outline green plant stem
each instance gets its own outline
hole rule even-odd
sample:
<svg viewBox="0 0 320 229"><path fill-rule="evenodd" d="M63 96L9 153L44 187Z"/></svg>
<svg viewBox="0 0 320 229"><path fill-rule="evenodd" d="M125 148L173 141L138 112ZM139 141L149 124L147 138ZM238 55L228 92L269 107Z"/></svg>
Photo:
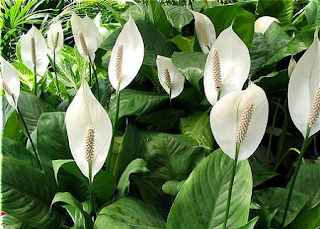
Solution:
<svg viewBox="0 0 320 229"><path fill-rule="evenodd" d="M91 62L89 58L89 85L91 86L92 81L92 77L91 66Z"/></svg>
<svg viewBox="0 0 320 229"><path fill-rule="evenodd" d="M34 64L34 70L33 68L34 72L34 93L37 97L37 86L36 88L37 82L37 77L36 64Z"/></svg>
<svg viewBox="0 0 320 229"><path fill-rule="evenodd" d="M115 136L117 123L118 118L119 114L119 110L120 94L119 87L120 89L120 80L117 86L116 95L116 112L114 122L112 137L109 151L110 155L107 167L107 168L110 172L110 167L113 154L113 148ZM113 175L115 174L118 161L119 157L119 154L118 154L116 162L116 164L113 171Z"/></svg>
<svg viewBox="0 0 320 229"><path fill-rule="evenodd" d="M53 56L53 66L55 75L56 83L59 96L60 94L59 84L58 80L56 68L56 53L54 49Z"/></svg>
<svg viewBox="0 0 320 229"><path fill-rule="evenodd" d="M273 118L270 132L269 141L268 139L267 153L266 157L265 166L267 167L269 163L270 154L271 146L273 135L274 130L275 126L276 119L278 114L279 106L276 106L276 108ZM281 99L279 96L277 103L280 103Z"/></svg>
<svg viewBox="0 0 320 229"><path fill-rule="evenodd" d="M232 196L232 189L236 172L236 171L238 160L239 151L240 147L240 143L237 142L236 145L236 152L235 159L233 165L231 177L228 190L227 209L226 207L225 217L222 229L226 229L229 213L231 200Z"/></svg>
<svg viewBox="0 0 320 229"><path fill-rule="evenodd" d="M170 88L169 99L169 105L170 103L169 107L168 116L166 124L166 132L168 132L170 123L170 119L172 106L171 94L171 90Z"/></svg>
<svg viewBox="0 0 320 229"><path fill-rule="evenodd" d="M310 128L308 124L306 136L303 142L302 146L298 159L297 165L294 171L291 184L290 183L289 191L285 207L285 209L281 225L284 227L287 214L288 208L289 210L290 201L292 194L294 186L302 160L303 157L308 145L309 141L309 137L311 126Z"/></svg>
<svg viewBox="0 0 320 229"><path fill-rule="evenodd" d="M90 161L89 164L89 187L90 199L92 210L92 215L95 221L96 217L95 207L94 192L93 188L92 173L92 161Z"/></svg>
<svg viewBox="0 0 320 229"><path fill-rule="evenodd" d="M96 81L97 95L98 101L100 101L100 95L99 84L97 75L96 70L92 61L90 60L92 59L89 59L90 61L94 76Z"/></svg>

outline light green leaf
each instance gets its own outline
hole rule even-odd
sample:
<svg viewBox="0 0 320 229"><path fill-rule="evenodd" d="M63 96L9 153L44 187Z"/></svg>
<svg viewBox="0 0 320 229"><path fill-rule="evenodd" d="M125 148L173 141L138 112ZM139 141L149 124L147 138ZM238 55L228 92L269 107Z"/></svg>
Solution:
<svg viewBox="0 0 320 229"><path fill-rule="evenodd" d="M312 229L319 228L320 226L320 216L319 218L320 212L320 204L319 204L313 208L299 214L298 216L293 222L290 227L290 229Z"/></svg>
<svg viewBox="0 0 320 229"><path fill-rule="evenodd" d="M185 52L189 51L193 51L194 41L193 39L190 39L179 34L179 35L176 36L170 39L170 41L177 45L177 46L181 51Z"/></svg>
<svg viewBox="0 0 320 229"><path fill-rule="evenodd" d="M178 30L179 33L181 33L183 27L187 25L192 21L193 17L191 12L184 6L171 5L163 6L166 13L168 19L174 28Z"/></svg>
<svg viewBox="0 0 320 229"><path fill-rule="evenodd" d="M240 227L239 229L254 229L254 228L256 224L259 219L258 215L257 217L256 217L251 220L246 224L245 225Z"/></svg>
<svg viewBox="0 0 320 229"><path fill-rule="evenodd" d="M134 20L145 20L146 16L146 6L142 4L133 4L135 5L130 5L128 9L121 15L121 19L122 18L127 21L128 20L130 15Z"/></svg>
<svg viewBox="0 0 320 229"><path fill-rule="evenodd" d="M170 181L165 182L162 187L162 191L166 194L170 195L175 197L180 190L183 185L184 184L186 180L178 181L172 180L168 180Z"/></svg>

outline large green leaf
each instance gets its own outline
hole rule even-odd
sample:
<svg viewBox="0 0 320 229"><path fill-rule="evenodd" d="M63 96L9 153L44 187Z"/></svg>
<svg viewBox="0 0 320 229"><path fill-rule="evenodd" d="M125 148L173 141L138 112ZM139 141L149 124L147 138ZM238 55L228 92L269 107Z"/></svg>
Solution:
<svg viewBox="0 0 320 229"><path fill-rule="evenodd" d="M320 22L320 11L319 13L320 6L320 2L313 0L315 1L309 1L309 2L305 9L305 15L307 20L309 24L315 24Z"/></svg>
<svg viewBox="0 0 320 229"><path fill-rule="evenodd" d="M190 137L196 140L197 141L199 146L206 148L213 148L213 138L210 126L209 119L209 114L206 112L197 112L185 118L180 119L180 128L179 128L182 134Z"/></svg>
<svg viewBox="0 0 320 229"><path fill-rule="evenodd" d="M160 32L157 29L151 22L145 21L136 21L139 30L144 42L145 50L144 59L143 63L147 65L156 66L156 55L160 55L168 57L171 57L172 53L178 48L172 43ZM100 48L107 50L112 50L112 49L121 30L120 28L113 33L101 44Z"/></svg>
<svg viewBox="0 0 320 229"><path fill-rule="evenodd" d="M258 190L254 192L254 200L264 206L268 207L270 211L274 211L275 209L279 209L274 217L279 223L282 222L285 206L289 190L282 188L266 188L268 189ZM308 200L308 196L304 194L300 193L296 191L293 191L289 207L286 218L285 225L286 226L295 219Z"/></svg>
<svg viewBox="0 0 320 229"><path fill-rule="evenodd" d="M12 229L33 229L33 228L26 225L18 219L6 213L6 214L1 216L0 226L1 228Z"/></svg>
<svg viewBox="0 0 320 229"><path fill-rule="evenodd" d="M149 6L147 9L147 11L149 19L160 31L162 33L167 37L171 36L170 35L171 30L171 26L168 20L167 19L165 12L161 5L158 1L149 1Z"/></svg>
<svg viewBox="0 0 320 229"><path fill-rule="evenodd" d="M133 4L135 5L130 5L128 9L122 14L121 13L121 17L127 21L127 19L128 21L130 16L135 20L145 20L146 16L146 6L141 4Z"/></svg>
<svg viewBox="0 0 320 229"><path fill-rule="evenodd" d="M161 229L165 229L165 220L157 213L155 209L140 200L132 198L122 198L122 199L104 208L100 211L96 221L94 225L94 229L106 229L104 228L113 229Z"/></svg>
<svg viewBox="0 0 320 229"><path fill-rule="evenodd" d="M253 38L252 45L250 49L251 66L250 71L250 77L254 76L260 69L266 61L269 53L268 44L266 39L263 35L259 33L255 33Z"/></svg>
<svg viewBox="0 0 320 229"><path fill-rule="evenodd" d="M98 174L94 177L93 188L94 186L94 192L97 198L97 199L101 204L102 205L108 202L111 198L116 188L116 181L113 175L109 172L102 170L100 170Z"/></svg>
<svg viewBox="0 0 320 229"><path fill-rule="evenodd" d="M252 170L253 178L253 187L255 187L276 176L279 175L279 174L267 168L263 165L257 161L250 161L249 159Z"/></svg>
<svg viewBox="0 0 320 229"><path fill-rule="evenodd" d="M167 229L191 228L210 228L212 229L221 228L224 221L224 217L226 209L229 183L233 166L233 161L219 149L211 154L200 164L196 167L184 184L177 196L169 214L167 224ZM227 228L238 228L247 223L249 214L252 189L252 179L250 166L247 160L238 164L233 188Z"/></svg>
<svg viewBox="0 0 320 229"><path fill-rule="evenodd" d="M300 214L298 216L293 222L290 227L290 229L312 229L319 228L320 226L320 216L319 218L320 212L320 204L319 204L313 208L308 210L308 211L303 212Z"/></svg>
<svg viewBox="0 0 320 229"><path fill-rule="evenodd" d="M2 186L1 190L2 198L2 210L13 216L29 226L40 228L56 228L62 225L64 221L64 216L55 209L50 209L51 196L50 191L44 176L43 172L26 162L18 160L14 158L7 157L3 157L2 162Z"/></svg>
<svg viewBox="0 0 320 229"><path fill-rule="evenodd" d="M221 6L216 6L212 8L207 9L204 13L206 15L211 19L215 27L217 35L221 33L221 32L232 24L232 27L241 39L249 48L251 45L253 37L254 29L255 16L238 5L223 5Z"/></svg>
<svg viewBox="0 0 320 229"><path fill-rule="evenodd" d="M207 55L200 52L175 52L172 57L172 60L179 70L194 87L201 91L199 83L201 79L203 76L203 72L205 65L207 57Z"/></svg>
<svg viewBox="0 0 320 229"><path fill-rule="evenodd" d="M166 95L161 95L151 92L145 92L136 90L128 89L123 89L120 94L119 117L120 118L124 116L128 116L132 115L137 116L144 114L149 113L160 107L164 104L166 100L169 100L169 97ZM116 107L116 102L115 95L114 93L110 101L109 110L110 119L114 119L115 115Z"/></svg>
<svg viewBox="0 0 320 229"><path fill-rule="evenodd" d="M187 25L192 21L193 17L191 13L187 8L188 7L172 5L166 5L168 6L164 6L164 9L168 18L168 19L174 28L176 29L181 33L182 28Z"/></svg>
<svg viewBox="0 0 320 229"><path fill-rule="evenodd" d="M32 94L24 92L21 92L19 97L18 104L19 109L26 123L28 131L29 131L30 135L37 126L38 121L42 113L48 112L52 112L55 110L50 105L44 102L44 101Z"/></svg>

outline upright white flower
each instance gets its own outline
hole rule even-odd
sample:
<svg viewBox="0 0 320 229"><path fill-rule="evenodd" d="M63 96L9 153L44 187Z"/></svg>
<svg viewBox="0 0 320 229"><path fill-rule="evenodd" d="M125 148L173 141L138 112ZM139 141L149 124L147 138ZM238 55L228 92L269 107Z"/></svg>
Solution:
<svg viewBox="0 0 320 229"><path fill-rule="evenodd" d="M191 10L189 11L193 14L195 21L195 29L198 40L203 53L208 54L212 46L216 39L216 34L214 26L212 22L208 17L201 13L199 13Z"/></svg>
<svg viewBox="0 0 320 229"><path fill-rule="evenodd" d="M250 157L255 151L259 145L262 139L266 129L268 118L268 101L265 92L258 86L252 83L251 83L247 89L242 91L235 91L230 93L218 101L211 111L210 118L210 123L213 135L218 144L224 153L226 153L230 158L235 159L236 157L236 144L239 143L240 145L238 157L238 161L244 160Z"/></svg>
<svg viewBox="0 0 320 229"><path fill-rule="evenodd" d="M104 164L107 157L111 141L112 133L112 125L108 114L92 93L86 81L83 80L80 88L67 110L65 119L69 143L72 155L78 167L85 176L89 178L89 163L92 163L92 174L91 181L93 181L94 176L97 174Z"/></svg>
<svg viewBox="0 0 320 229"><path fill-rule="evenodd" d="M221 32L221 33L213 45L207 58L204 71L204 92L209 102L213 105L217 102L217 100L232 91L241 90L249 74L251 62L248 48L245 44L232 29L232 25Z"/></svg>
<svg viewBox="0 0 320 229"><path fill-rule="evenodd" d="M93 20L96 25L98 29L99 33L98 40L99 38L99 45L97 46L100 46L103 41L110 35L108 29L102 26L101 25L101 12L99 12L95 18Z"/></svg>
<svg viewBox="0 0 320 229"><path fill-rule="evenodd" d="M109 64L108 73L110 82L114 89L119 92L131 83L137 74L142 64L144 55L144 45L143 40L139 31L133 19L130 16L130 18L123 27L123 28L119 35L113 48ZM117 88L119 84L119 89Z"/></svg>
<svg viewBox="0 0 320 229"><path fill-rule="evenodd" d="M297 63L291 75L288 88L288 98L289 112L293 121L295 125L305 138L307 137L307 130L308 126L311 127L310 131L309 136L311 136L320 130L320 120L319 116L320 106L320 44L318 36L318 30L316 30L314 36L314 40L310 47L306 51Z"/></svg>
<svg viewBox="0 0 320 229"><path fill-rule="evenodd" d="M84 56L87 61L94 61L95 57L95 53L99 46L99 31L96 25L93 21L93 20L86 16L83 18L79 17L77 14L73 13L71 17L71 23L72 31L76 46L80 54Z"/></svg>
<svg viewBox="0 0 320 229"><path fill-rule="evenodd" d="M20 92L20 82L18 73L14 66L8 62L1 56L0 55L1 65L1 77L2 75L1 83L5 93L8 102L16 111L17 109L17 105Z"/></svg>
<svg viewBox="0 0 320 229"><path fill-rule="evenodd" d="M171 99L175 98L176 97L183 91L185 78L184 77L173 63L171 59L166 57L160 56L158 55L156 60L158 71L158 78L161 85L164 89L169 95Z"/></svg>
<svg viewBox="0 0 320 229"><path fill-rule="evenodd" d="M60 21L51 25L48 31L47 38L47 42L51 53L58 53L62 47L63 45L64 40L64 36L62 26Z"/></svg>
<svg viewBox="0 0 320 229"><path fill-rule="evenodd" d="M255 22L254 28L254 32L264 34L269 27L273 22L280 23L278 19L270 16L261 16L263 17L259 17Z"/></svg>
<svg viewBox="0 0 320 229"><path fill-rule="evenodd" d="M36 68L37 74L38 74L42 76L45 73L49 63L49 60L47 56L47 48L46 43L44 38L40 32L36 27L32 26L32 28L24 35L22 35L21 40L21 57L24 64L32 71L34 71L34 67L36 64Z"/></svg>

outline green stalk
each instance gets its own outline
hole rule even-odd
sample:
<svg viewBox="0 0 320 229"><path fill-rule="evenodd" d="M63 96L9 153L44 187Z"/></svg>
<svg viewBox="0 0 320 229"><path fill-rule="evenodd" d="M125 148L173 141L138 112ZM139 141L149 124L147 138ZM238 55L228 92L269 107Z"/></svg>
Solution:
<svg viewBox="0 0 320 229"><path fill-rule="evenodd" d="M116 112L114 122L112 137L109 152L110 154L109 159L107 163L107 168L110 172L110 166L113 153L113 148L115 136L117 123L118 118L119 114L119 110L120 94L119 87L120 89L120 81L119 81L117 86L116 95ZM118 154L115 167L113 171L113 174L115 174L116 168L118 165L119 154Z"/></svg>
<svg viewBox="0 0 320 229"><path fill-rule="evenodd" d="M56 67L56 63L55 58L56 60L56 53L54 49L53 56L53 66L55 74L56 82L58 93L60 96L59 82L58 81Z"/></svg>
<svg viewBox="0 0 320 229"><path fill-rule="evenodd" d="M236 171L238 160L239 151L240 147L240 143L237 142L236 145L236 152L235 159L233 165L232 171L231 178L229 185L228 191L227 208L225 213L225 217L222 229L226 229L229 213L231 200L232 196L232 189L236 172Z"/></svg>
<svg viewBox="0 0 320 229"><path fill-rule="evenodd" d="M92 77L91 68L91 62L89 58L89 85L91 86Z"/></svg>
<svg viewBox="0 0 320 229"><path fill-rule="evenodd" d="M34 64L34 93L37 97L37 87L36 89L37 81L37 77L36 64Z"/></svg>
<svg viewBox="0 0 320 229"><path fill-rule="evenodd" d="M93 61L92 63L91 59L89 59L90 61L94 76L96 81L97 95L98 101L100 101L100 94L98 80L97 74L95 69L94 66Z"/></svg>
<svg viewBox="0 0 320 229"><path fill-rule="evenodd" d="M285 209L281 225L282 225L283 228L284 226L287 214L288 208L289 210L290 201L292 194L294 186L302 160L303 157L308 145L309 141L309 136L311 127L308 124L306 136L303 142L301 150L298 158L298 162L293 174L292 181L289 188L289 191L285 207Z"/></svg>
<svg viewBox="0 0 320 229"><path fill-rule="evenodd" d="M92 214L95 221L96 218L95 206L94 195L93 185L92 178L92 161L87 162L89 163L89 188L90 198L92 210Z"/></svg>
<svg viewBox="0 0 320 229"><path fill-rule="evenodd" d="M170 88L169 99L170 103L169 108L168 116L166 124L166 132L168 132L169 128L170 121L171 111L172 106L171 99L171 90Z"/></svg>

